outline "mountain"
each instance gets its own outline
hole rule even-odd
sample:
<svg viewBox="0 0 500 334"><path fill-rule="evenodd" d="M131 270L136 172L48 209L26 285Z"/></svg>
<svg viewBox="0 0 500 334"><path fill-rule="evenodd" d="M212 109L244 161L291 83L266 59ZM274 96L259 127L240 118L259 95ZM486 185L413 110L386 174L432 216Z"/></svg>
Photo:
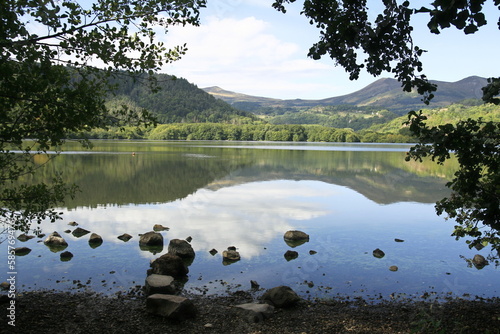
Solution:
<svg viewBox="0 0 500 334"><path fill-rule="evenodd" d="M218 87L201 88L215 97L224 101L239 109L252 112L268 108L281 108L286 109L302 107L329 106L349 105L353 106L386 109L401 115L411 110L420 109L426 107L421 98L416 92L407 93L402 91L401 85L397 80L388 78L382 78L363 88L353 93L336 97L332 97L318 100L305 100L301 99L285 100L252 96L224 90ZM471 76L456 82L430 81L438 85L438 89L431 103L431 107L442 107L467 99L479 99L482 95L481 88L487 84L487 79L476 76Z"/></svg>
<svg viewBox="0 0 500 334"><path fill-rule="evenodd" d="M108 104L120 106L124 104L128 105L133 108L143 108L147 109L154 114L160 123L189 122L233 122L237 119L247 118L250 119L256 119L255 115L238 109L200 89L195 85L182 78L178 78L164 74L157 74L155 76L159 90L154 92L149 89L149 82L147 77L133 78L126 76L118 76L113 83L118 85L115 95L109 98Z"/></svg>

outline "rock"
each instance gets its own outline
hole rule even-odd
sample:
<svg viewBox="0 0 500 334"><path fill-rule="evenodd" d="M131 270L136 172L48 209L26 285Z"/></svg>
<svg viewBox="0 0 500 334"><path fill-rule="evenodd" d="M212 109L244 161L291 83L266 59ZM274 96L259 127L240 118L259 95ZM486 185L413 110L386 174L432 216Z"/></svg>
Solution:
<svg viewBox="0 0 500 334"><path fill-rule="evenodd" d="M158 294L154 294L147 297L146 302L146 311L150 313L162 316L170 319L177 320L182 320L190 318L195 317L197 313L197 310L194 304L188 299L184 297L174 295Z"/></svg>
<svg viewBox="0 0 500 334"><path fill-rule="evenodd" d="M91 232L87 230L80 227L78 227L72 231L72 235L77 238L79 238Z"/></svg>
<svg viewBox="0 0 500 334"><path fill-rule="evenodd" d="M285 259L288 261L290 261L297 258L299 256L298 252L289 250L288 249L284 255Z"/></svg>
<svg viewBox="0 0 500 334"><path fill-rule="evenodd" d="M296 247L301 245L309 241L309 235L301 231L291 230L292 231L287 231L284 235L284 239L287 245L291 247Z"/></svg>
<svg viewBox="0 0 500 334"><path fill-rule="evenodd" d="M385 253L381 250L378 248L373 251L373 256L377 258L383 258L385 255Z"/></svg>
<svg viewBox="0 0 500 334"><path fill-rule="evenodd" d="M235 251L238 249L234 246L229 246L227 249L228 250Z"/></svg>
<svg viewBox="0 0 500 334"><path fill-rule="evenodd" d="M79 227L78 227L71 233L77 238L79 238L91 232L87 230Z"/></svg>
<svg viewBox="0 0 500 334"><path fill-rule="evenodd" d="M63 232L68 234L71 233L71 230L67 229L69 230L66 230Z"/></svg>
<svg viewBox="0 0 500 334"><path fill-rule="evenodd" d="M398 271L398 267L394 265L392 266L391 267L390 265L389 270L394 272L397 271Z"/></svg>
<svg viewBox="0 0 500 334"><path fill-rule="evenodd" d="M280 286L267 290L262 297L263 301L275 307L280 308L286 308L291 307L298 303L301 299L290 287L286 286Z"/></svg>
<svg viewBox="0 0 500 334"><path fill-rule="evenodd" d="M174 277L166 275L151 274L147 277L145 283L145 292L147 296L154 294L174 294L178 291L174 281Z"/></svg>
<svg viewBox="0 0 500 334"><path fill-rule="evenodd" d="M10 283L3 281L5 282L0 283L0 288L3 290L9 290L10 288Z"/></svg>
<svg viewBox="0 0 500 334"><path fill-rule="evenodd" d="M163 246L163 236L159 233L152 231L144 234L140 236L139 245L146 246Z"/></svg>
<svg viewBox="0 0 500 334"><path fill-rule="evenodd" d="M24 234L19 235L17 238L19 241L24 242L25 242L35 237L33 236L29 236L23 233Z"/></svg>
<svg viewBox="0 0 500 334"><path fill-rule="evenodd" d="M31 251L31 249L27 247L17 247L19 248L15 248L14 251L16 256L24 256L30 253Z"/></svg>
<svg viewBox="0 0 500 334"><path fill-rule="evenodd" d="M123 234L117 237L119 239L125 242L129 241L132 237L132 236L126 233Z"/></svg>
<svg viewBox="0 0 500 334"><path fill-rule="evenodd" d="M262 321L272 316L275 308L271 305L267 304L249 303L245 303L247 304L242 304L234 306L234 307L239 313L245 317L248 322L253 323L257 323Z"/></svg>
<svg viewBox="0 0 500 334"><path fill-rule="evenodd" d="M153 226L153 230L156 232L161 231L168 231L169 229L168 227L164 227L164 226L160 224L156 224Z"/></svg>
<svg viewBox="0 0 500 334"><path fill-rule="evenodd" d="M169 275L175 278L182 278L186 276L189 272L189 270L181 257L171 254L167 253L158 258L151 263L151 273L161 275Z"/></svg>
<svg viewBox="0 0 500 334"><path fill-rule="evenodd" d="M310 255L314 255L317 254L317 251L311 250L309 252Z"/></svg>
<svg viewBox="0 0 500 334"><path fill-rule="evenodd" d="M191 235L190 237L189 235L186 239L187 242L191 243L192 239Z"/></svg>
<svg viewBox="0 0 500 334"><path fill-rule="evenodd" d="M259 289L260 287L260 286L256 281L252 280L250 282L252 290L253 289Z"/></svg>
<svg viewBox="0 0 500 334"><path fill-rule="evenodd" d="M61 261L65 261L63 262L70 261L72 259L73 255L71 252L67 251L66 251L62 253L61 252L60 257Z"/></svg>
<svg viewBox="0 0 500 334"><path fill-rule="evenodd" d="M235 250L226 250L222 252L223 260L223 264L225 265L233 263L240 260L241 258L239 252L238 252Z"/></svg>
<svg viewBox="0 0 500 334"><path fill-rule="evenodd" d="M38 238L42 238L46 236L46 234L42 233L40 234L38 234Z"/></svg>
<svg viewBox="0 0 500 334"><path fill-rule="evenodd" d="M215 249L213 249L208 252L213 256L219 252Z"/></svg>
<svg viewBox="0 0 500 334"><path fill-rule="evenodd" d="M168 249L168 253L179 256L179 257L184 258L194 258L195 254L194 250L188 241L179 239L172 239L169 243Z"/></svg>
<svg viewBox="0 0 500 334"><path fill-rule="evenodd" d="M284 235L284 239L287 240L293 240L291 241L298 240L305 240L303 239L309 240L309 235L301 231L293 230L289 231L287 231Z"/></svg>
<svg viewBox="0 0 500 334"><path fill-rule="evenodd" d="M74 222L69 222L68 225L73 226L78 226L78 223L77 223L73 221Z"/></svg>
<svg viewBox="0 0 500 334"><path fill-rule="evenodd" d="M404 240L402 239L395 238L394 241L397 242L404 242Z"/></svg>
<svg viewBox="0 0 500 334"><path fill-rule="evenodd" d="M476 254L473 258L471 262L477 269L481 269L485 267L485 266L489 264L487 260L482 255L478 254Z"/></svg>
<svg viewBox="0 0 500 334"><path fill-rule="evenodd" d="M68 245L66 241L56 232L53 232L45 239L44 243L51 251L56 252L64 250Z"/></svg>
<svg viewBox="0 0 500 334"><path fill-rule="evenodd" d="M93 248L99 247L103 242L103 240L101 236L95 233L92 233L89 239L89 245Z"/></svg>

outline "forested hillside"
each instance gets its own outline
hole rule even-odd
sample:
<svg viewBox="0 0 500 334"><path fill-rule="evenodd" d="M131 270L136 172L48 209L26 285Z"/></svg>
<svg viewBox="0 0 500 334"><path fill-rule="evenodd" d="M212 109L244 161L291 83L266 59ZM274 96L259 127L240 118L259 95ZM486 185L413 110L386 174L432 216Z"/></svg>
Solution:
<svg viewBox="0 0 500 334"><path fill-rule="evenodd" d="M221 100L216 98L200 89L195 85L182 78L178 78L164 74L158 74L156 77L159 90L156 92L149 89L148 81L145 77L134 79L128 76L120 76L111 81L117 85L116 95L109 97L108 106L114 106L118 107L124 104L131 108L144 108L150 111L157 119L161 123L174 123L187 122L192 123L205 122L236 123L240 124L252 122L257 119L254 115L248 112L238 110Z"/></svg>

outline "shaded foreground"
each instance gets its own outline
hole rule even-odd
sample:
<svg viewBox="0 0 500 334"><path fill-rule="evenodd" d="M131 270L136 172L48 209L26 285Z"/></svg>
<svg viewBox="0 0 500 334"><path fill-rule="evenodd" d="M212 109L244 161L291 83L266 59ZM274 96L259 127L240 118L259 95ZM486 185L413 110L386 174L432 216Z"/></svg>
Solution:
<svg viewBox="0 0 500 334"><path fill-rule="evenodd" d="M434 302L383 302L377 305L367 304L363 301L343 301L339 300L319 301L304 301L290 309L277 309L272 317L258 323L250 323L235 312L233 305L255 301L255 297L248 292L238 291L229 296L205 297L195 296L191 298L197 307L199 312L196 318L178 322L168 320L146 313L144 297L121 296L112 298L94 294L61 292L29 292L18 296L16 300L16 328L7 325L6 308L9 304L1 303L2 319L0 326L0 333L90 333L94 332L105 333L254 333L459 333L500 333L500 299L470 301L458 299L439 304Z"/></svg>

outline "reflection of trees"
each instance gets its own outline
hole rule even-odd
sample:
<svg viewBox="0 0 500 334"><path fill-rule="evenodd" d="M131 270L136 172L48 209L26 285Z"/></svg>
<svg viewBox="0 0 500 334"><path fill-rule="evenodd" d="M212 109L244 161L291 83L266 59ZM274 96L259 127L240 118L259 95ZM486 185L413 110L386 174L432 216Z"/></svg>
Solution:
<svg viewBox="0 0 500 334"><path fill-rule="evenodd" d="M443 179L453 173L453 168L447 168L430 163L420 165L418 171L404 161L404 152L358 151L326 151L304 150L196 147L196 142L191 145L151 146L143 144L134 147L130 142L97 144L93 154L63 154L43 169L39 176L47 180L57 172L62 172L65 180L69 183L76 183L81 189L76 198L67 202L68 209L78 206L87 206L94 207L100 204L116 204L169 202L185 197L204 187L215 188L229 186L240 183L277 179L304 180L316 180L349 187L378 203L391 203L401 201L433 202L447 194ZM106 154L110 151L119 152L119 154ZM134 157L128 152L138 151Z"/></svg>

